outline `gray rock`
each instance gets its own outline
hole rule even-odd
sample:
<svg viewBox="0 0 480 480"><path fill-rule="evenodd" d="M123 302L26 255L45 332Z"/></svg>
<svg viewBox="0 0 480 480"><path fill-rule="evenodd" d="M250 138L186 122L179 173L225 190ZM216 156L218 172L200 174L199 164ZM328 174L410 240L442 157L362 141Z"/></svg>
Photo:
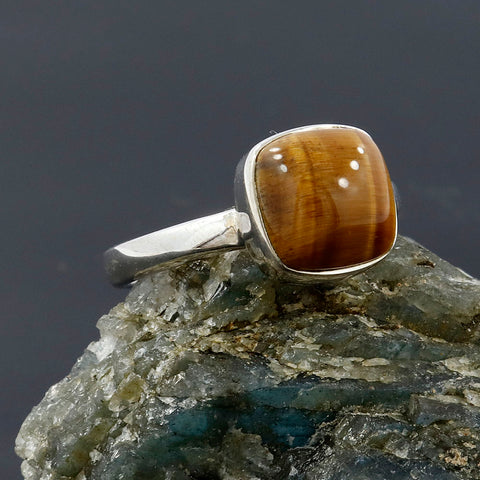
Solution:
<svg viewBox="0 0 480 480"><path fill-rule="evenodd" d="M399 238L391 256L370 270L334 286L284 284L264 275L245 252L228 252L147 276L132 289L125 301L99 320L100 339L89 345L68 376L49 390L25 421L17 438L16 451L24 460L21 471L27 480L252 479L398 480L411 479L480 479L480 283L407 238Z"/></svg>

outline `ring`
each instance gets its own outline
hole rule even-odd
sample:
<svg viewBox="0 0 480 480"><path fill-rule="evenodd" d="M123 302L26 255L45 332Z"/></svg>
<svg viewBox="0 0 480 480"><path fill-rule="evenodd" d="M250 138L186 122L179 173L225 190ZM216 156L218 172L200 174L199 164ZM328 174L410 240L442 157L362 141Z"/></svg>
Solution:
<svg viewBox="0 0 480 480"><path fill-rule="evenodd" d="M344 125L313 125L288 130L269 137L254 146L238 165L235 178L235 208L154 232L115 246L105 252L105 268L110 281L117 286L131 285L142 275L170 263L195 258L213 251L247 248L254 259L271 272L296 282L315 282L343 278L360 272L382 260L392 250L397 234L397 211L390 177L381 153L369 134L358 128Z"/></svg>

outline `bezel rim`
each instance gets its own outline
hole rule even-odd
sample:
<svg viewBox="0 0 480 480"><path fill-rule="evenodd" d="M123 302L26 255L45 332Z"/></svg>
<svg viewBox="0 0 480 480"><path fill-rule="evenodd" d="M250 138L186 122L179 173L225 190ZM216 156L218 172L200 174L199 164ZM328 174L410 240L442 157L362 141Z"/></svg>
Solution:
<svg viewBox="0 0 480 480"><path fill-rule="evenodd" d="M291 129L271 135L253 146L238 166L236 178L236 195L237 210L246 212L250 218L251 226L248 232L244 232L245 243L257 260L262 260L282 276L298 282L305 283L333 280L350 276L364 271L382 260L390 253L396 242L398 231L397 208L395 204L395 235L390 249L384 254L374 259L358 264L345 267L318 271L295 270L285 265L277 254L271 243L267 233L260 209L255 181L255 163L259 152L267 145L273 141L286 135L295 132L310 131L334 128L356 130L370 136L366 131L356 127L337 124L315 124Z"/></svg>

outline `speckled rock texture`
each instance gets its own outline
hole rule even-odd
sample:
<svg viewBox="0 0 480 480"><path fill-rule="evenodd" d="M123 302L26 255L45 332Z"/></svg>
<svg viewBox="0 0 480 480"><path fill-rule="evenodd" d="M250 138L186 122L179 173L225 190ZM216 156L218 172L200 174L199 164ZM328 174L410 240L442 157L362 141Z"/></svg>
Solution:
<svg viewBox="0 0 480 480"><path fill-rule="evenodd" d="M99 320L100 339L90 344L67 377L51 388L26 419L17 438L16 451L24 459L22 471L26 480L254 479L389 480L468 480L480 479L480 283L409 239L400 237L388 258L365 273L329 287L324 285L304 286L279 282L263 273L245 252L229 252L146 276L131 290L125 301Z"/></svg>

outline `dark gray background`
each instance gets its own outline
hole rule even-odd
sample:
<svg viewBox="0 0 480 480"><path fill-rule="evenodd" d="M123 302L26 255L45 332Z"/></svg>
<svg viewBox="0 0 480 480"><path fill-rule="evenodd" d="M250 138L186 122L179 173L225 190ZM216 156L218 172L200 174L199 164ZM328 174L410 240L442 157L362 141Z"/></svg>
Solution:
<svg viewBox="0 0 480 480"><path fill-rule="evenodd" d="M314 123L341 123L357 125L371 133L383 152L392 175L402 195L400 230L474 275L480 275L479 240L479 94L480 4L479 0L349 1L142 1L120 0L24 2L4 2L0 8L0 220L2 228L1 339L2 390L0 435L2 478L20 479L19 464L13 453L13 440L21 422L51 384L63 378L87 344L97 337L96 320L127 293L110 287L103 276L101 254L108 246L149 231L226 208L233 204L232 179L237 161L250 147L273 131Z"/></svg>

